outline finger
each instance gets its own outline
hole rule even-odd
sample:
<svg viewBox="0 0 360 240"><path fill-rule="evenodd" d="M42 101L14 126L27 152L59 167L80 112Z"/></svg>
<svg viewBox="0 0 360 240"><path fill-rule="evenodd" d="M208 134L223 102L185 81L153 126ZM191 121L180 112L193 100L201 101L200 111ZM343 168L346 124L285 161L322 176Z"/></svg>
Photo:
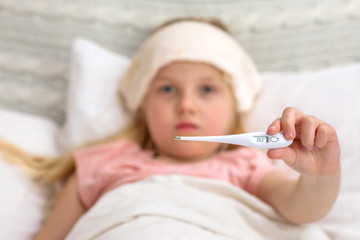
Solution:
<svg viewBox="0 0 360 240"><path fill-rule="evenodd" d="M320 148L322 148L326 146L329 141L331 137L331 136L336 135L335 130L329 125L325 123L321 123L317 130L316 137L314 143L315 147Z"/></svg>
<svg viewBox="0 0 360 240"><path fill-rule="evenodd" d="M272 122L268 127L267 132L268 134L272 134L273 135L279 132L281 128L280 125L280 118L278 118Z"/></svg>
<svg viewBox="0 0 360 240"><path fill-rule="evenodd" d="M291 167L295 166L297 161L296 154L295 150L289 147L284 147L286 148L273 149L269 149L267 153L267 154L270 159L282 159L285 163Z"/></svg>
<svg viewBox="0 0 360 240"><path fill-rule="evenodd" d="M322 121L317 118L313 116L306 116L302 119L301 128L301 142L303 146L309 150L312 150L315 144L315 136L318 129L318 128L322 122Z"/></svg>
<svg viewBox="0 0 360 240"><path fill-rule="evenodd" d="M296 133L295 125L300 122L304 115L304 114L295 108L291 107L287 107L283 112L282 116L280 120L281 126L282 131L283 131L286 138L286 139L291 140L295 139Z"/></svg>

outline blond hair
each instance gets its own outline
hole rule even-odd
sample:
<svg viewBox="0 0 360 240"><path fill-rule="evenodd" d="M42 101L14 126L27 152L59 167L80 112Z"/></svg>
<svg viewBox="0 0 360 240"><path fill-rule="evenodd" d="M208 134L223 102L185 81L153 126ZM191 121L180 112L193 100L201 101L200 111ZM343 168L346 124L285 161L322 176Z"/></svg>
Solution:
<svg viewBox="0 0 360 240"><path fill-rule="evenodd" d="M150 135L144 118L140 109L134 116L134 119L120 132L106 138L86 145L78 148L59 157L55 158L49 158L37 156L26 152L4 141L0 141L0 148L6 160L21 167L27 171L39 182L43 184L52 184L66 179L75 172L75 167L73 152L77 150L120 140L125 139L131 140L140 145L144 149L155 149L155 145L152 140ZM242 133L244 132L243 121L240 115L237 111L235 94L232 88L231 77L223 72L223 78L229 89L232 95L232 99L234 103L234 119L231 128L233 134ZM222 29L222 30L227 31L224 25L219 20L203 20L192 18L183 18L170 21L160 26L160 28L178 21L187 20L193 20L207 22ZM234 145L223 145L217 150L229 150L238 147Z"/></svg>

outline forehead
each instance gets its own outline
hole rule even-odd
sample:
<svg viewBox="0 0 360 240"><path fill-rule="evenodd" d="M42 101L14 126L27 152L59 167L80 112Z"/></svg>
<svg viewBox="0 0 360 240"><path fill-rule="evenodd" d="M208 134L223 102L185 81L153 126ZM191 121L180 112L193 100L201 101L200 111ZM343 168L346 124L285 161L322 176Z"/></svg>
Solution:
<svg viewBox="0 0 360 240"><path fill-rule="evenodd" d="M182 61L177 61L166 65L160 69L155 78L155 79L170 78L172 79L177 77L181 77L182 79L187 78L195 78L204 79L208 78L211 79L215 79L222 78L222 72L216 68L209 64L205 63L198 62Z"/></svg>

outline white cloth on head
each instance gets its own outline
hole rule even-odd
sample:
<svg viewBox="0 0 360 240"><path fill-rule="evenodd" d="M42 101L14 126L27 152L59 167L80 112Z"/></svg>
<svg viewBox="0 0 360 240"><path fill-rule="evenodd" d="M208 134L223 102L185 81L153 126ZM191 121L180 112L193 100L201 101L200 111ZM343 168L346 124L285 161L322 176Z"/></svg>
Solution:
<svg viewBox="0 0 360 240"><path fill-rule="evenodd" d="M251 59L235 39L219 28L208 23L197 21L179 21L179 22L171 24L157 31L148 38L141 47L121 80L120 87L120 93L124 99L127 108L132 112L136 111L145 95L149 85L159 70L164 66L174 61L191 61L207 63L231 75L234 92L237 99L237 103L239 112L246 112L252 107L254 100L262 85L256 68Z"/></svg>

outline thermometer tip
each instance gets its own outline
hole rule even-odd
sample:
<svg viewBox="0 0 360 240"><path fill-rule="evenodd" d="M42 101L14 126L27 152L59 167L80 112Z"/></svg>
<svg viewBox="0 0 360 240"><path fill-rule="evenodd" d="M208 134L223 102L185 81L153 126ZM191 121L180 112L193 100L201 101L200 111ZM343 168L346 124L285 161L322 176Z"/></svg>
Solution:
<svg viewBox="0 0 360 240"><path fill-rule="evenodd" d="M175 136L174 139L177 140L181 140L181 137Z"/></svg>

